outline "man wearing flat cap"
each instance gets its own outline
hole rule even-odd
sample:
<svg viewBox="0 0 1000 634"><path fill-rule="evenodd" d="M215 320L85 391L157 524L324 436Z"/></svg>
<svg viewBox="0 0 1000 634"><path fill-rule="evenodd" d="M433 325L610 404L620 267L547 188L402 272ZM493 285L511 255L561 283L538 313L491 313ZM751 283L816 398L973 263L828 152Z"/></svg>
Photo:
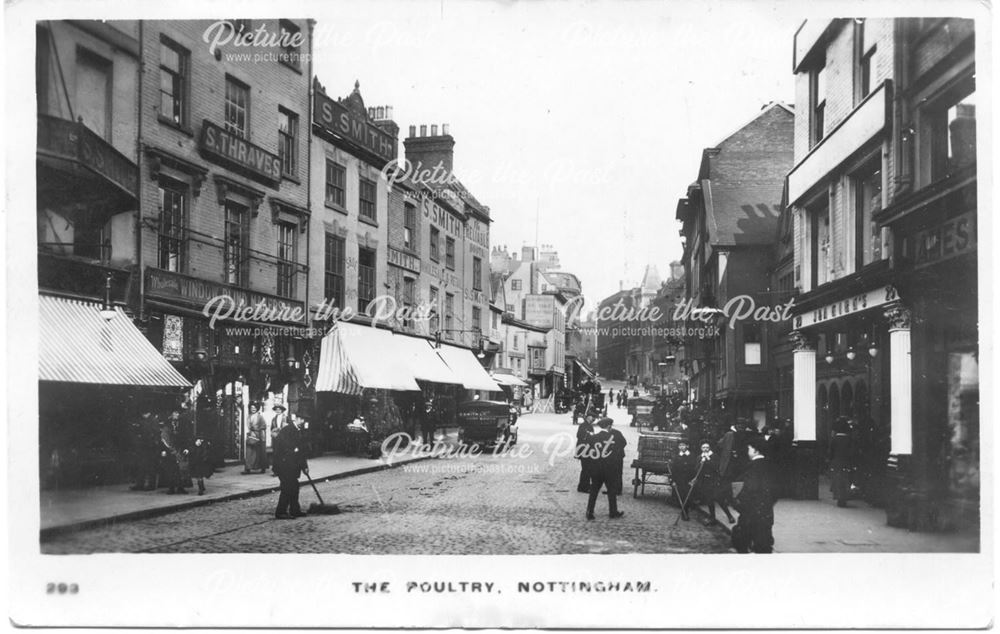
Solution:
<svg viewBox="0 0 1000 634"><path fill-rule="evenodd" d="M622 491L622 473L624 458L624 449L627 443L623 435L617 430L612 429L613 419L605 417L597 421L597 431L588 438L587 455L596 461L592 469L590 493L588 499L586 518L593 521L596 502L603 485L607 490L610 518L617 519L625 514L617 509L617 497Z"/></svg>

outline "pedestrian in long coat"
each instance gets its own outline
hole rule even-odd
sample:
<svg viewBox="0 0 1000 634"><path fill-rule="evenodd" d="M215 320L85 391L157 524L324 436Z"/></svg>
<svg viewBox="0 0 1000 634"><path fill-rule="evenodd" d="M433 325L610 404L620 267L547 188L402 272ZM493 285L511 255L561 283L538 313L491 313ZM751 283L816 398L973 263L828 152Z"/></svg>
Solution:
<svg viewBox="0 0 1000 634"><path fill-rule="evenodd" d="M578 492L589 493L591 486L591 475L594 466L595 460L589 456L587 451L589 439L594 432L594 425L593 427L594 416L588 414L582 423L578 426L576 434L577 443L576 446L575 456L580 462L580 474L578 484Z"/></svg>
<svg viewBox="0 0 1000 634"><path fill-rule="evenodd" d="M159 425L160 429L159 445L158 447L160 455L159 462L161 483L168 488L167 493L172 494L179 493L183 494L187 493L181 481L181 476L179 460L183 451L177 447L173 431L168 421L161 421Z"/></svg>
<svg viewBox="0 0 1000 634"><path fill-rule="evenodd" d="M251 414L248 421L246 443L245 462L244 475L259 470L263 474L267 469L266 455L266 446L267 422L265 417L259 412L259 403L251 403L249 407Z"/></svg>
<svg viewBox="0 0 1000 634"><path fill-rule="evenodd" d="M298 479L301 473L309 474L306 455L300 428L302 423L301 419L296 419L290 424L284 426L279 433L274 444L274 468L280 482L280 492L275 515L276 519L293 519L304 515L299 505L299 484Z"/></svg>
<svg viewBox="0 0 1000 634"><path fill-rule="evenodd" d="M150 408L146 407L142 411L141 415L131 426L131 468L133 479L133 483L130 489L134 491L155 489L159 462L159 426L157 418L153 415Z"/></svg>
<svg viewBox="0 0 1000 634"><path fill-rule="evenodd" d="M587 520L593 520L596 501L600 494L602 486L607 486L609 517L616 520L625 514L617 509L617 496L621 490L621 472L624 455L624 437L619 433L611 433L612 419L606 417L598 420L598 430L588 439L587 455L597 462L592 472L591 485L586 512Z"/></svg>
<svg viewBox="0 0 1000 634"><path fill-rule="evenodd" d="M773 549L774 499L770 468L764 456L765 442L762 438L753 438L748 441L747 452L749 464L741 478L743 486L735 501L740 516L737 524L733 530L733 544L738 552L771 553Z"/></svg>
<svg viewBox="0 0 1000 634"><path fill-rule="evenodd" d="M277 477L277 473L274 467L274 443L282 428L287 425L287 418L285 414L286 409L284 405L277 404L272 407L276 414L271 418L266 437L265 456L265 460L267 464L271 465L272 475Z"/></svg>
<svg viewBox="0 0 1000 634"><path fill-rule="evenodd" d="M198 437L195 441L190 453L190 457L189 461L190 465L191 475L197 481L198 491L198 495L202 495L206 492L204 480L211 477L213 473L209 451L209 444L204 438Z"/></svg>

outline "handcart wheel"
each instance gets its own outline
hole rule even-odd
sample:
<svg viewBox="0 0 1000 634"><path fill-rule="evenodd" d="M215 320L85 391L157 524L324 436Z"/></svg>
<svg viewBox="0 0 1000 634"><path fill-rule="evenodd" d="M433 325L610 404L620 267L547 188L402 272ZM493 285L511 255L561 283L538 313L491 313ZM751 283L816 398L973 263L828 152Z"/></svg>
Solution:
<svg viewBox="0 0 1000 634"><path fill-rule="evenodd" d="M636 498L638 497L638 491L641 481L639 478L639 470L637 467L635 471L636 475L632 481L633 487L634 485L633 497Z"/></svg>

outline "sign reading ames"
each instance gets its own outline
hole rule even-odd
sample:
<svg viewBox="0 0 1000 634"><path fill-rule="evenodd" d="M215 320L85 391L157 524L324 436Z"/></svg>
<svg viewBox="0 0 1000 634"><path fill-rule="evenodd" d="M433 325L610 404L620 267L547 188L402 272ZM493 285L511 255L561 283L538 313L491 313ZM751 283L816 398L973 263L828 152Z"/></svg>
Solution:
<svg viewBox="0 0 1000 634"><path fill-rule="evenodd" d="M314 105L314 124L362 149L371 153L386 163L396 158L396 139L378 127L370 123L368 119L352 112L338 102L325 95L316 93Z"/></svg>
<svg viewBox="0 0 1000 634"><path fill-rule="evenodd" d="M976 226L976 211L970 211L953 218L943 223L917 233L913 236L912 249L914 256L914 268L921 268L948 259L974 251L977 245Z"/></svg>
<svg viewBox="0 0 1000 634"><path fill-rule="evenodd" d="M388 251L388 264L406 269L416 273L420 273L420 267L421 263L419 259L409 254L397 250L389 246Z"/></svg>
<svg viewBox="0 0 1000 634"><path fill-rule="evenodd" d="M798 329L816 325L825 322L887 304L900 298L894 286L888 285L883 288L876 289L831 303L794 317L794 328Z"/></svg>
<svg viewBox="0 0 1000 634"><path fill-rule="evenodd" d="M242 139L208 120L204 120L200 142L200 148L205 154L248 172L259 179L269 184L279 183L281 179L281 161L280 157Z"/></svg>

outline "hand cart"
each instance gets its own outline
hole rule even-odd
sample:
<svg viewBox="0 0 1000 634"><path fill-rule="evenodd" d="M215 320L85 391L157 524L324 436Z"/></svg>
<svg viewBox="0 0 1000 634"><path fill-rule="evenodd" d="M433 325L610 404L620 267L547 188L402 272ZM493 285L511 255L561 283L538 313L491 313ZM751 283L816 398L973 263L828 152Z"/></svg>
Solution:
<svg viewBox="0 0 1000 634"><path fill-rule="evenodd" d="M636 472L632 482L634 488L633 497L644 495L646 484L653 485L667 486L673 489L673 478L671 470L671 462L676 455L678 443L681 439L681 433L652 431L647 425L639 424L638 455L631 465Z"/></svg>

